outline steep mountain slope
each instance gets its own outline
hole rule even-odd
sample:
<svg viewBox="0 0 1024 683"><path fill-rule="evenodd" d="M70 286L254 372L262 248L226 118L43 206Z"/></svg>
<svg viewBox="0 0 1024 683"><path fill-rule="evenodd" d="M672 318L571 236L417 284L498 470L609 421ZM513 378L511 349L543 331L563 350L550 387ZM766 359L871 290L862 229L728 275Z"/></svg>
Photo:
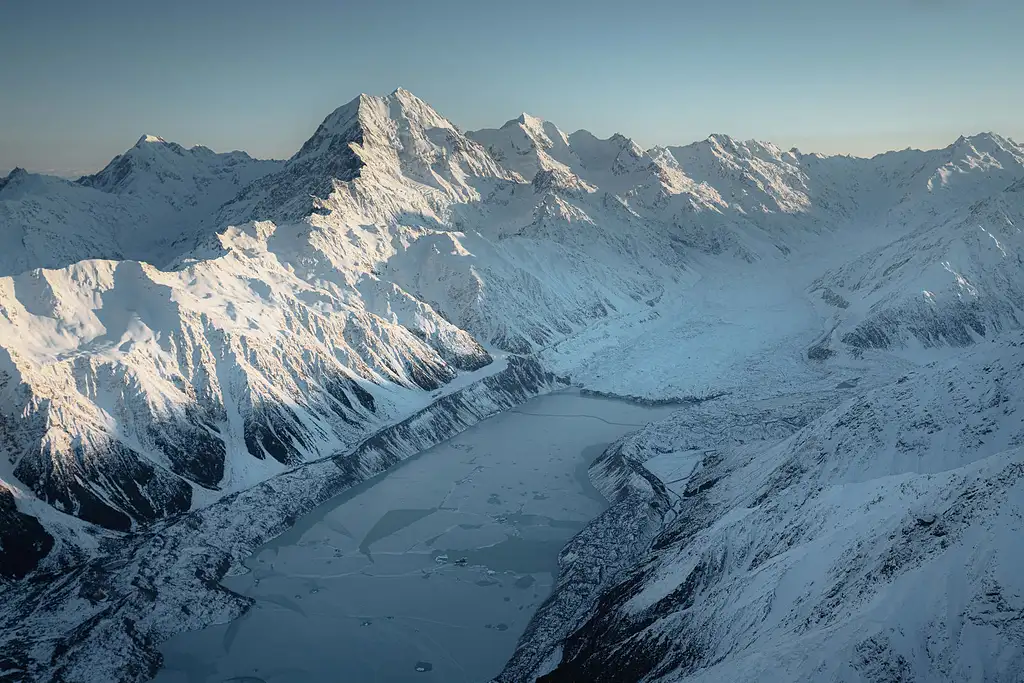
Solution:
<svg viewBox="0 0 1024 683"><path fill-rule="evenodd" d="M792 395L785 401L708 403L641 430L608 450L591 470L596 482L618 503L596 521L563 553L561 588L540 614L500 680L765 681L1018 680L1024 671L1020 623L1024 591L1019 574L1024 430L1021 423L1024 340L1018 332L985 343L955 360L934 364L875 388ZM622 533L624 508L649 521L633 538ZM627 537L640 546L623 564L620 552Z"/></svg>
<svg viewBox="0 0 1024 683"><path fill-rule="evenodd" d="M841 342L857 352L869 348L964 346L1003 329L1020 327L1024 304L1024 235L1019 226L1024 224L1024 183L1019 182L1003 191L944 217L938 224L919 227L895 241L874 250L817 280L811 288L836 310L831 335L814 348L819 352L829 352L828 343Z"/></svg>
<svg viewBox="0 0 1024 683"><path fill-rule="evenodd" d="M207 491L234 491L315 454L351 444L369 428L399 413L387 391L369 393L362 384L434 389L453 378L456 370L438 355L441 348L455 362L484 355L474 342L433 316L435 349L403 327L337 301L293 278L254 235L229 232L223 238L233 246L228 256L167 274L138 262L83 261L62 271L36 271L6 280L1 296L6 314L1 324L4 338L20 341L7 349L4 420L18 436L5 445L15 476L45 501L89 521L120 530L189 509L193 500Z"/></svg>

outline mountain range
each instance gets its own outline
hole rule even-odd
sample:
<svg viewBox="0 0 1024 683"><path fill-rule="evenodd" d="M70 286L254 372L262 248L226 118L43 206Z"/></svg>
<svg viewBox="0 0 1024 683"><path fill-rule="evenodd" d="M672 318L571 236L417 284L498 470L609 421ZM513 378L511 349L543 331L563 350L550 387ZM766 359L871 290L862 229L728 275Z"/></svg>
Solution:
<svg viewBox="0 0 1024 683"><path fill-rule="evenodd" d="M941 150L891 152L870 158L811 154L717 134L690 145L643 148L622 134L602 139L524 114L497 128L465 132L407 90L381 97L362 95L331 113L292 158L279 162L179 145L148 134L96 174L71 181L14 170L0 181L0 590L7 595L0 671L19 680L142 680L154 671L154 644L174 630L171 607L190 604L195 625L240 608L194 568L212 562L220 572L321 499L493 412L564 384L643 401L701 404L616 443L595 465L591 475L613 505L562 552L563 577L499 680L592 680L598 671L618 671L619 680L1012 680L1023 674L1021 580L1008 575L1020 526L1020 334L1024 303L1024 146L990 132L961 138ZM675 491L657 473L658 457L689 453L690 471ZM938 598L903 585L924 579L957 583ZM625 523L634 525L631 547L607 550ZM169 606L137 615L140 591ZM314 494L288 501L298 481L315 481ZM887 599L906 606L907 617L877 611ZM244 533L225 519L241 514L254 526ZM981 641L989 648L969 662L968 650Z"/></svg>

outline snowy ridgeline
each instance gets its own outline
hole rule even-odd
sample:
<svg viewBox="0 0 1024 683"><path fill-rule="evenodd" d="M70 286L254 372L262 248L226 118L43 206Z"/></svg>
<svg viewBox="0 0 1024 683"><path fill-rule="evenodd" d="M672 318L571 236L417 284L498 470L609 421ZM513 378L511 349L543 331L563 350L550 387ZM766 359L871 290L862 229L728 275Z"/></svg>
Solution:
<svg viewBox="0 0 1024 683"><path fill-rule="evenodd" d="M643 149L621 134L602 141L583 130L567 136L552 124L524 114L497 129L465 133L406 90L383 97L362 96L330 114L294 157L280 163L180 146L148 135L97 174L72 182L15 171L0 181L0 572L1 590L24 599L22 578L82 565L176 519L217 506L238 505L249 514L255 488L341 452L447 395L506 374L517 355L535 355L545 369L596 391L691 405L693 400L725 393L687 415L744 414L754 397L774 401L773 440L794 432L793 414L812 420L846 397L881 390L926 363L973 352L972 346L1013 335L1024 309L1024 148L992 133L961 138L942 150L893 152L869 159L826 157L718 135L687 146ZM576 615L619 568L625 573L668 519L682 519L678 501L648 470L621 463L603 485L610 495L630 491L603 521L614 546L620 524L633 524L636 544L615 554L615 567L575 582L578 594L562 594ZM90 640L77 628L99 608L60 616L48 641L61 652ZM146 623L120 633L144 661L169 627ZM765 437L736 451L767 469L781 447ZM37 672L54 650L33 652L23 642L9 670ZM694 454L651 466L670 480L685 480ZM587 670L588 655L566 651L565 676ZM585 535L574 541L582 558L603 545ZM46 610L39 611L32 638L45 633ZM265 512L268 529L284 523L273 507ZM730 461L751 487L757 476ZM702 502L717 486L681 500ZM703 454L697 473L718 467ZM523 645L547 652L543 637ZM121 675L138 681L147 666Z"/></svg>

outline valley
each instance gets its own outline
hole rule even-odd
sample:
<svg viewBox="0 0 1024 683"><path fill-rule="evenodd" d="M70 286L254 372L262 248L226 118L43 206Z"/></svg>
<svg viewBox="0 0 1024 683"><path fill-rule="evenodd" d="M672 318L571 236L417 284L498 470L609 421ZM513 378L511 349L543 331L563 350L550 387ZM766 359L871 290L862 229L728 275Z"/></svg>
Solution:
<svg viewBox="0 0 1024 683"><path fill-rule="evenodd" d="M255 600L254 608L236 622L178 636L163 646L165 667L155 680L168 683L248 677L268 681L316 681L338 676L352 680L405 681L418 671L424 681L483 681L496 674L511 654L531 616L550 590L560 547L606 504L587 477L587 466L607 445L624 433L672 412L672 408L652 409L562 392L540 397L487 420L331 500L253 554L246 562L250 572L225 582L230 589Z"/></svg>
<svg viewBox="0 0 1024 683"><path fill-rule="evenodd" d="M0 553L0 673L13 681L322 680L344 662L359 680L527 680L766 681L1015 680L1024 673L1019 549L1022 455L1021 323L1024 307L1024 147L993 133L962 137L943 149L891 152L868 159L814 154L716 135L689 145L644 149L622 134L604 140L524 114L497 128L467 132L401 88L386 96L362 95L331 113L292 158L272 162L144 137L100 172L73 182L16 170L0 181ZM414 625L437 614L436 598L458 615L433 642ZM389 629L395 655L370 654L379 629ZM344 632L353 650L333 648L322 635ZM582 431L568 414L601 416ZM279 671L252 661L263 654L283 662ZM502 546L540 544L507 557Z"/></svg>

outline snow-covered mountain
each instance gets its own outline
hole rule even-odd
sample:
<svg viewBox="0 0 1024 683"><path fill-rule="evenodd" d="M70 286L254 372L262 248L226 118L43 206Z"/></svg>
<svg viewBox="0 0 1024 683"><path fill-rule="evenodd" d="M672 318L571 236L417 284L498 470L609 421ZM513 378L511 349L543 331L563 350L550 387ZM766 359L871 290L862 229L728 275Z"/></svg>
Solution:
<svg viewBox="0 0 1024 683"><path fill-rule="evenodd" d="M1024 311L1024 279L1020 278L1024 261L1024 183L1018 180L1003 191L940 215L890 243L885 244L822 276L813 286L824 302L836 308L834 328L815 348L819 352L830 352L829 343L840 342L855 351L868 348L967 346L998 331L1020 327Z"/></svg>
<svg viewBox="0 0 1024 683"><path fill-rule="evenodd" d="M124 258L126 254L148 257L148 238L155 226L148 208L144 202L119 197L58 178L28 173L22 169L14 169L6 178L0 179L0 224L4 225L0 239L0 275L10 276L37 268L61 268L87 258Z"/></svg>
<svg viewBox="0 0 1024 683"><path fill-rule="evenodd" d="M980 344L954 360L940 361L859 392L854 379L829 391L790 395L785 400L709 402L634 433L608 449L591 470L596 482L615 504L563 550L560 586L541 610L499 681L853 681L1019 680L1024 673L1020 619L1024 611L1019 534L1024 503L1023 338L1018 331Z"/></svg>
<svg viewBox="0 0 1024 683"><path fill-rule="evenodd" d="M98 173L80 178L76 183L124 197L141 200L151 213L154 225L149 231L135 231L133 247L149 249L149 256L127 256L136 260L144 260L160 265L175 257L182 246L191 244L201 230L222 227L211 223L210 218L218 208L256 180L280 167L281 162L254 159L244 152L215 153L208 148L198 145L188 148L152 135L143 135L131 149L116 157Z"/></svg>
<svg viewBox="0 0 1024 683"><path fill-rule="evenodd" d="M235 196L240 189L279 166L280 162L255 160L242 152L219 154L199 145L189 149L146 134L129 150L115 158L98 173L73 182L53 177L36 175L17 168L0 181L0 220L3 226L0 275L12 275L36 268L59 268L87 259L140 260L163 266L183 244L193 243L217 207Z"/></svg>
<svg viewBox="0 0 1024 683"><path fill-rule="evenodd" d="M145 633L104 626L103 637L78 628L104 610L104 597L56 619L59 600L37 610L22 578L127 556L146 543L177 547L196 524L210 546L183 559L147 544L153 558L103 579L111 595L135 591L162 572L181 573L189 596L154 589L168 605L191 605L198 623L215 615L198 605L217 582L195 584L194 561L216 562L221 573L254 545L323 498L494 411L557 385L556 375L593 390L662 401L728 392L736 396L646 431L607 456L593 471L603 490L622 499L594 529L629 523L637 540L597 581L580 580L570 560L561 594L574 611L551 612L564 627L546 627L544 611L507 671L506 681L543 670L564 681L631 656L624 645L603 659L576 646L598 630L609 639L648 639L649 615L665 618L686 603L652 599L633 616L617 599L611 576L629 576L633 587L660 586L677 570L654 537L670 538L687 508L644 465L656 453L680 453L701 418L708 451L717 437L708 426L755 412L762 431L738 428L743 447L698 469L731 477L730 497L707 502L708 548L719 542L714 514L735 523L805 433L822 440L842 422L846 396L901 406L907 369L970 348L967 368L1010 357L1024 306L1020 226L1024 216L1024 148L992 133L962 138L943 150L894 152L868 159L822 156L719 135L685 146L642 148L624 135L565 134L553 123L525 114L498 128L466 133L414 95L401 89L385 97L362 95L331 113L292 158L279 162L180 146L148 135L100 172L73 182L15 171L0 182L0 573L24 626L4 642L20 654L11 667L30 681L62 668L64 680L87 679L96 661L90 637L150 662L153 639L174 629L155 612ZM879 473L844 450L828 476L812 468L788 490L874 481L903 472ZM960 478L930 485L927 495L951 495L978 458L950 443L928 443ZM690 673L728 652L696 652L685 666L644 641L660 672ZM11 640L37 637L51 627L74 641L35 651ZM771 519L797 528L821 509L787 507ZM915 425L937 410L938 394L896 416ZM225 523L236 504L255 521L246 533ZM1015 444L1006 419L992 427L1007 454ZM582 557L608 540L584 533L575 543ZM868 444L873 421L859 421L848 440ZM658 638L683 638L687 627L674 616ZM259 490L287 496L256 511ZM988 381L1010 382L1013 365L1008 360ZM872 378L836 390L837 374ZM745 631L724 622L715 626L735 642ZM311 493L291 501L298 481L313 482ZM606 613L622 625L592 627ZM692 551L681 539L672 546L681 558ZM148 665L121 680L139 680ZM933 367L913 377L939 377Z"/></svg>

